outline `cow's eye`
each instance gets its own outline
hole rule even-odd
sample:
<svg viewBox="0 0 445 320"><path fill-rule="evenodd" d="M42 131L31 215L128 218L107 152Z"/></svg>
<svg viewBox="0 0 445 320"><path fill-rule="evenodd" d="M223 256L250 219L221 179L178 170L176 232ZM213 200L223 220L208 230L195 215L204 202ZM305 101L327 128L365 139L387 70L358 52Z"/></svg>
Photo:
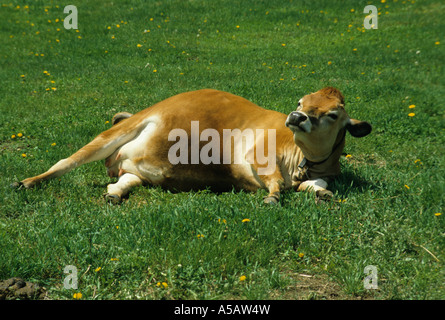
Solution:
<svg viewBox="0 0 445 320"><path fill-rule="evenodd" d="M338 117L338 115L334 113L331 113L327 115L329 117L334 120L336 120Z"/></svg>

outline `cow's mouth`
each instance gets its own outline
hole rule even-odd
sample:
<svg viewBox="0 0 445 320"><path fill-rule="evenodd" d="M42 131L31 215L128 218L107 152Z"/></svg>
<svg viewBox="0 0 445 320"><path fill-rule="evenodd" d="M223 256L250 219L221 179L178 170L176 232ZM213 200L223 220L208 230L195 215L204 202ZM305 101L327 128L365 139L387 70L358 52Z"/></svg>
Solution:
<svg viewBox="0 0 445 320"><path fill-rule="evenodd" d="M303 131L301 132L305 132L307 131L303 127L298 124L294 124L287 121L286 120L285 126L289 128L294 131L294 130Z"/></svg>

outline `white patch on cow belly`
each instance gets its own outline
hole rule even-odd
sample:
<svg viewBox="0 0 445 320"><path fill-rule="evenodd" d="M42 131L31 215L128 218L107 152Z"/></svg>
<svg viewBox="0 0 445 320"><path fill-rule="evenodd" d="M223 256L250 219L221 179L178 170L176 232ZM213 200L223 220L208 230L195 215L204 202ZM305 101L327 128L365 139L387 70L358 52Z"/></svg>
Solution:
<svg viewBox="0 0 445 320"><path fill-rule="evenodd" d="M313 191L324 190L326 189L328 184L327 183L325 180L321 179L317 179L313 180L309 180L305 181L300 184L299 189L300 190L312 189Z"/></svg>
<svg viewBox="0 0 445 320"><path fill-rule="evenodd" d="M164 176L161 169L159 168L148 165L145 161L141 161L150 145L150 140L157 131L159 118L156 115L147 119L146 120L148 123L138 136L134 139L121 147L118 153L119 170L122 172L126 172L135 174L145 181L154 184L160 183L164 178Z"/></svg>
<svg viewBox="0 0 445 320"><path fill-rule="evenodd" d="M164 181L165 177L161 168L153 166L147 165L147 163L137 165L137 169L140 174L144 179L146 181L151 184L156 185L161 183Z"/></svg>

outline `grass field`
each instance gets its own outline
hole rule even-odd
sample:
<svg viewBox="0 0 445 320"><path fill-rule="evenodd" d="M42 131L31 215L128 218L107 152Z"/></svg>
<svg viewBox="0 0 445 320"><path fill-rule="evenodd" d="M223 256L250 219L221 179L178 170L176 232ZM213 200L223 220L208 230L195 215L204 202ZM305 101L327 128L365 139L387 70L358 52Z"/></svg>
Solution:
<svg viewBox="0 0 445 320"><path fill-rule="evenodd" d="M198 0L152 1L1 1L0 7L0 193L0 279L19 277L45 286L49 299L71 299L79 291L84 299L439 299L445 298L444 159L444 53L445 5L440 1L260 1ZM342 165L343 175L329 188L336 194L336 202L316 204L312 194L287 192L278 206L266 206L261 202L267 191L215 193L209 191L174 193L159 188L137 187L123 204L112 207L101 199L109 181L102 162L92 163L31 190L11 190L11 183L43 172L60 159L65 158L111 126L111 117L118 111L136 112L177 93L203 88L216 88L242 96L261 106L287 113L295 110L298 99L325 86L335 86L344 93L349 116L372 123L373 133L358 140L348 135ZM78 7L78 30L65 30L63 8L71 3ZM378 9L378 29L364 29L364 5L373 3ZM63 288L65 265L76 266L80 282L77 290ZM375 265L378 273L378 290L364 290L365 266Z"/></svg>

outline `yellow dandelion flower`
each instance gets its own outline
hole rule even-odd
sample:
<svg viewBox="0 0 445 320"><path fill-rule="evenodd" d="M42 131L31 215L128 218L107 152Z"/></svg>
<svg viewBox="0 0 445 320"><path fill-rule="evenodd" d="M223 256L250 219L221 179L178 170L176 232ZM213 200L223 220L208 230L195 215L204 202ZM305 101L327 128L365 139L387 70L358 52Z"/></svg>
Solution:
<svg viewBox="0 0 445 320"><path fill-rule="evenodd" d="M328 61L328 65L331 65L333 63L330 61Z"/></svg>
<svg viewBox="0 0 445 320"><path fill-rule="evenodd" d="M351 158L353 156L350 154L348 154L344 157L347 158Z"/></svg>
<svg viewBox="0 0 445 320"><path fill-rule="evenodd" d="M250 222L251 220L247 218L246 218L242 220L242 223Z"/></svg>
<svg viewBox="0 0 445 320"><path fill-rule="evenodd" d="M119 261L119 258L111 258L110 261Z"/></svg>
<svg viewBox="0 0 445 320"><path fill-rule="evenodd" d="M409 113L408 116L410 117L414 117L415 115L415 113Z"/></svg>
<svg viewBox="0 0 445 320"><path fill-rule="evenodd" d="M101 267L99 267L95 269L95 272L99 272L101 269Z"/></svg>
<svg viewBox="0 0 445 320"><path fill-rule="evenodd" d="M50 145L53 146L53 147L57 145L56 144L55 142Z"/></svg>
<svg viewBox="0 0 445 320"><path fill-rule="evenodd" d="M442 215L442 213L436 213L433 215L437 216L437 217Z"/></svg>
<svg viewBox="0 0 445 320"><path fill-rule="evenodd" d="M137 44L138 49L139 48L143 46L141 44Z"/></svg>
<svg viewBox="0 0 445 320"><path fill-rule="evenodd" d="M357 51L357 48L354 48L353 50L354 52Z"/></svg>
<svg viewBox="0 0 445 320"><path fill-rule="evenodd" d="M410 105L409 108L412 109L416 107L415 105Z"/></svg>
<svg viewBox="0 0 445 320"><path fill-rule="evenodd" d="M284 47L287 45L284 43L280 44Z"/></svg>
<svg viewBox="0 0 445 320"><path fill-rule="evenodd" d="M117 26L115 27L120 28L120 25L118 24L115 25Z"/></svg>
<svg viewBox="0 0 445 320"><path fill-rule="evenodd" d="M74 293L73 296L74 299L78 299L77 300L82 298L82 295L79 291L78 293Z"/></svg>
<svg viewBox="0 0 445 320"><path fill-rule="evenodd" d="M355 12L355 9L351 9L350 12Z"/></svg>
<svg viewBox="0 0 445 320"><path fill-rule="evenodd" d="M155 69L152 71L155 73L158 71Z"/></svg>
<svg viewBox="0 0 445 320"><path fill-rule="evenodd" d="M24 158L28 157L27 156L24 152L21 156Z"/></svg>
<svg viewBox="0 0 445 320"><path fill-rule="evenodd" d="M26 77L24 76L26 75L21 75L22 78Z"/></svg>
<svg viewBox="0 0 445 320"><path fill-rule="evenodd" d="M436 40L435 45L439 45L440 43L441 42L437 41Z"/></svg>
<svg viewBox="0 0 445 320"><path fill-rule="evenodd" d="M235 27L238 29L241 27L238 25Z"/></svg>
<svg viewBox="0 0 445 320"><path fill-rule="evenodd" d="M243 276L240 276L239 281L241 281L241 282L246 280L246 276L245 275L241 275Z"/></svg>
<svg viewBox="0 0 445 320"><path fill-rule="evenodd" d="M24 135L22 133L18 133L17 135L18 137L22 137Z"/></svg>
<svg viewBox="0 0 445 320"><path fill-rule="evenodd" d="M16 138L16 135L13 134L11 137L12 139Z"/></svg>
<svg viewBox="0 0 445 320"><path fill-rule="evenodd" d="M304 257L304 253L301 252L297 255L301 258L303 258Z"/></svg>
<svg viewBox="0 0 445 320"><path fill-rule="evenodd" d="M410 189L410 187L409 186L405 184L404 186L406 189Z"/></svg>

